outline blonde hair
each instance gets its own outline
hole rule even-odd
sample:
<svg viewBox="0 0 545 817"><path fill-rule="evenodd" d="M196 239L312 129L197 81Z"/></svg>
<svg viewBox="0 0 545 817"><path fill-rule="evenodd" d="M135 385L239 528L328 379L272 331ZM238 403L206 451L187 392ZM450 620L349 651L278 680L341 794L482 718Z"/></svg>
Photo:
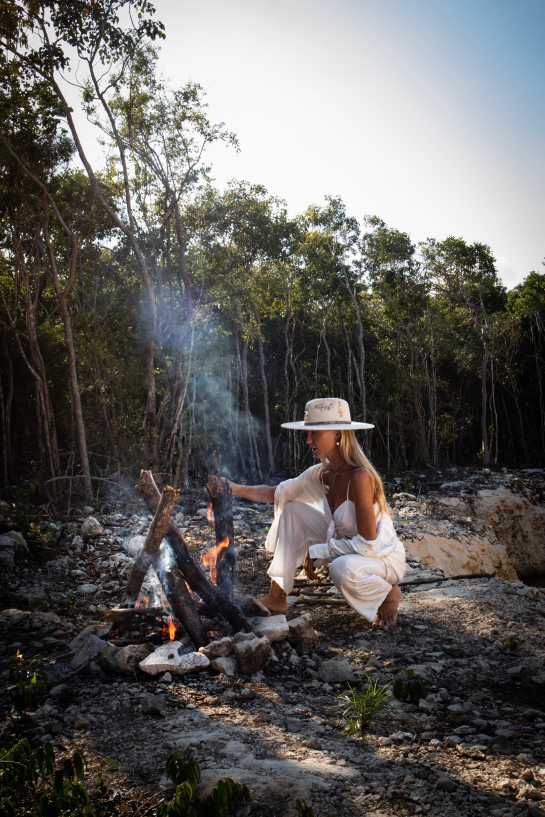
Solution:
<svg viewBox="0 0 545 817"><path fill-rule="evenodd" d="M386 512L389 516L393 515L387 504L381 478L365 454L358 442L353 430L347 429L341 431L341 437L339 443L339 454L347 464L354 467L361 468L371 477L374 487L374 501L378 506L378 510L377 517ZM323 458L322 463L325 471L331 469L331 464L327 458Z"/></svg>

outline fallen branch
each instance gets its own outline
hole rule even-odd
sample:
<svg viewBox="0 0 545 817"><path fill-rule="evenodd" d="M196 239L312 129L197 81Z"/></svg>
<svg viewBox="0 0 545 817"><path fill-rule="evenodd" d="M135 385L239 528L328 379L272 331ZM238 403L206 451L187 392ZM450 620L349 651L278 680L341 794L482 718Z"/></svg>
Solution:
<svg viewBox="0 0 545 817"><path fill-rule="evenodd" d="M197 593L205 604L215 613L222 615L233 627L237 631L251 632L251 628L246 619L237 606L222 595L214 585L209 581L200 567L195 562L182 536L173 522L171 520L166 532L166 537L172 548L179 568L185 580L193 592ZM160 495L151 471L142 471L140 483L141 493L151 513L154 513L158 506Z"/></svg>
<svg viewBox="0 0 545 817"><path fill-rule="evenodd" d="M136 623L152 618L155 619L160 618L165 612L164 608L159 607L155 608L123 608L103 611L99 614L102 621L113 622L124 627L129 627Z"/></svg>
<svg viewBox="0 0 545 817"><path fill-rule="evenodd" d="M398 586L401 587L406 587L414 585L429 584L454 580L470 579L489 578L495 577L495 572L491 573L466 574L444 577L423 579L412 581L401 582Z"/></svg>

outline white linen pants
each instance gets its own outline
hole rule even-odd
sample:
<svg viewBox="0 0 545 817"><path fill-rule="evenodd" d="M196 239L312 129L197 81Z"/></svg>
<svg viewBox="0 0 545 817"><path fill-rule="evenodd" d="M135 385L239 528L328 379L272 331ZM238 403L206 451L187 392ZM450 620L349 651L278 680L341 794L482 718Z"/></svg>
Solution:
<svg viewBox="0 0 545 817"><path fill-rule="evenodd" d="M277 544L272 562L267 573L288 595L293 588L296 569L303 564L304 559L310 545L326 542L328 522L324 513L302 502L294 501L287 503L283 509L279 521ZM384 559L351 553L346 555L335 557L329 566L329 574L334 584L351 607L368 621L373 621L378 609L393 586L385 580L385 576L392 573Z"/></svg>

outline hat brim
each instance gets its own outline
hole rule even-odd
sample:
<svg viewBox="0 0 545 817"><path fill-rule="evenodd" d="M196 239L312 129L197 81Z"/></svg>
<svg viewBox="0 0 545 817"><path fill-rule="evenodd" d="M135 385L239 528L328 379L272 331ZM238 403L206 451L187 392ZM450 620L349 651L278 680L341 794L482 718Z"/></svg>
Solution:
<svg viewBox="0 0 545 817"><path fill-rule="evenodd" d="M360 422L342 423L335 423L319 424L315 425L311 424L307 424L303 421L295 421L281 424L284 429L307 431L310 430L354 430L371 429L376 427L372 424Z"/></svg>

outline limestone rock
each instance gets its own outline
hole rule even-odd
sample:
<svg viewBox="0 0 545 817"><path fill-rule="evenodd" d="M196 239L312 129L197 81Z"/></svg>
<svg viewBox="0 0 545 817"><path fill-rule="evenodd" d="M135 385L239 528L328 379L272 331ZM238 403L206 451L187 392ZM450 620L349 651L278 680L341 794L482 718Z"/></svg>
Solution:
<svg viewBox="0 0 545 817"><path fill-rule="evenodd" d="M441 775L437 781L436 786L439 791L449 792L453 792L456 787L456 785L452 779L446 775Z"/></svg>
<svg viewBox="0 0 545 817"><path fill-rule="evenodd" d="M137 665L146 658L154 651L152 645L148 644L130 645L120 648L116 656L117 664L121 672L127 675L132 675Z"/></svg>
<svg viewBox="0 0 545 817"><path fill-rule="evenodd" d="M88 516L84 521L82 525L82 534L84 535L99 536L104 535L104 530L102 526L98 520L92 516Z"/></svg>
<svg viewBox="0 0 545 817"><path fill-rule="evenodd" d="M318 639L316 636L313 638L304 638L297 642L295 648L298 655L301 656L310 655L315 652L318 645Z"/></svg>
<svg viewBox="0 0 545 817"><path fill-rule="evenodd" d="M290 640L295 644L305 638L311 639L315 636L311 613L306 613L296 618L288 621L289 633Z"/></svg>
<svg viewBox="0 0 545 817"><path fill-rule="evenodd" d="M419 557L424 563L438 565L447 576L461 575L481 572L494 573L498 576L509 579L516 579L516 573L504 545L496 539L487 539L474 534L457 538L450 538L425 532L404 538L404 543L407 550L411 555Z"/></svg>
<svg viewBox="0 0 545 817"><path fill-rule="evenodd" d="M17 531L10 531L5 534L7 538L11 539L14 544L20 549L28 552L28 546L23 534Z"/></svg>
<svg viewBox="0 0 545 817"><path fill-rule="evenodd" d="M227 637L214 641L210 642L207 646L199 648L199 652L201 653L211 660L216 658L228 656L232 651L234 642L233 638Z"/></svg>
<svg viewBox="0 0 545 817"><path fill-rule="evenodd" d="M240 632L235 634L234 639L234 645L242 642L251 640L257 638L256 634L252 632L248 633Z"/></svg>
<svg viewBox="0 0 545 817"><path fill-rule="evenodd" d="M164 716L167 709L166 700L164 695L147 695L142 700L141 706L143 714L147 715Z"/></svg>
<svg viewBox="0 0 545 817"><path fill-rule="evenodd" d="M340 656L333 659L322 662L318 672L318 677L327 683L338 683L346 681L355 681L356 677L347 659L342 656Z"/></svg>
<svg viewBox="0 0 545 817"><path fill-rule="evenodd" d="M479 490L475 502L475 512L489 523L498 539L505 547L509 558L518 575L522 577L544 572L545 566L545 506L532 504L527 498L515 494L504 486L491 490Z"/></svg>
<svg viewBox="0 0 545 817"><path fill-rule="evenodd" d="M0 550L0 571L10 573L14 570L15 564L13 552L9 550Z"/></svg>
<svg viewBox="0 0 545 817"><path fill-rule="evenodd" d="M211 660L210 667L214 672L222 673L228 676L233 676L238 674L238 665L236 659L232 656L222 656Z"/></svg>
<svg viewBox="0 0 545 817"><path fill-rule="evenodd" d="M252 616L267 617L271 616L270 610L264 606L260 600L252 596L246 596L235 599L237 604L245 616Z"/></svg>
<svg viewBox="0 0 545 817"><path fill-rule="evenodd" d="M77 670L92 662L96 664L103 670L112 674L116 674L119 670L116 659L118 648L93 634L89 633L86 639L82 640L76 648L76 653L69 665L73 670Z"/></svg>
<svg viewBox="0 0 545 817"><path fill-rule="evenodd" d="M151 675L155 675L167 671L173 674L182 675L194 671L202 670L209 666L210 662L208 658L200 653L194 652L180 656L178 651L182 645L181 642L173 641L168 644L162 645L146 658L139 663L140 668L145 672Z"/></svg>
<svg viewBox="0 0 545 817"><path fill-rule="evenodd" d="M77 535L73 537L72 542L72 547L73 547L77 550L78 550L82 549L84 545L84 541L80 535Z"/></svg>
<svg viewBox="0 0 545 817"><path fill-rule="evenodd" d="M285 615L276 615L266 618L253 618L249 620L250 625L256 635L260 638L266 636L270 642L275 642L280 641L287 637L289 632L289 627Z"/></svg>
<svg viewBox="0 0 545 817"><path fill-rule="evenodd" d="M243 673L247 675L250 675L264 669L268 662L272 653L272 648L269 639L265 636L260 638L242 642L235 645L234 651Z"/></svg>
<svg viewBox="0 0 545 817"><path fill-rule="evenodd" d="M80 595L89 595L93 594L97 592L99 588L95 585L88 583L83 584L77 587L77 593Z"/></svg>

